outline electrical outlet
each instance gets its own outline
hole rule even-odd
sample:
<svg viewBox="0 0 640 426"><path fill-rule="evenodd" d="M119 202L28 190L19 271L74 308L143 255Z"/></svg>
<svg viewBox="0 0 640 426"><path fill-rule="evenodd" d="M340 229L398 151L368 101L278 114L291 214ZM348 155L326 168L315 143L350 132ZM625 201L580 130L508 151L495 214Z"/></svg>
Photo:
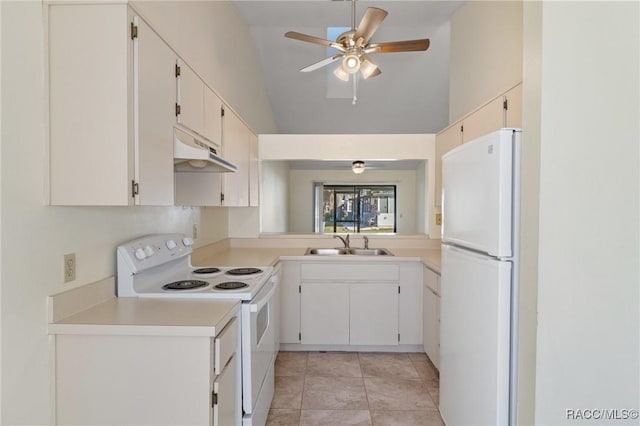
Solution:
<svg viewBox="0 0 640 426"><path fill-rule="evenodd" d="M76 276L76 263L75 253L69 254L64 254L64 283L70 282L75 280Z"/></svg>
<svg viewBox="0 0 640 426"><path fill-rule="evenodd" d="M442 214L440 213L436 213L435 218L436 224L437 226L441 226L442 224Z"/></svg>
<svg viewBox="0 0 640 426"><path fill-rule="evenodd" d="M197 239L198 237L198 227L197 223L194 223L192 229L192 237L193 239Z"/></svg>

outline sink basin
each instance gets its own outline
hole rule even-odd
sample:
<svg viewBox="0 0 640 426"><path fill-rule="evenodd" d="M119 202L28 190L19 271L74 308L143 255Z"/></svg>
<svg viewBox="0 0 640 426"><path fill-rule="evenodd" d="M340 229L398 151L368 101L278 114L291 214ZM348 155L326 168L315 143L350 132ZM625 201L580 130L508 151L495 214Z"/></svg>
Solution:
<svg viewBox="0 0 640 426"><path fill-rule="evenodd" d="M305 254L306 255L344 255L349 254L348 249L330 248L309 248Z"/></svg>
<svg viewBox="0 0 640 426"><path fill-rule="evenodd" d="M373 256L378 256L382 255L393 256L392 253L385 249L377 248L373 249L355 248L345 249L347 248L310 248L306 251L305 255L321 255L325 256L348 255Z"/></svg>
<svg viewBox="0 0 640 426"><path fill-rule="evenodd" d="M350 250L349 248L349 254L354 255L372 256L389 255L393 255L392 253L385 249L376 248L374 249L355 248L351 248Z"/></svg>

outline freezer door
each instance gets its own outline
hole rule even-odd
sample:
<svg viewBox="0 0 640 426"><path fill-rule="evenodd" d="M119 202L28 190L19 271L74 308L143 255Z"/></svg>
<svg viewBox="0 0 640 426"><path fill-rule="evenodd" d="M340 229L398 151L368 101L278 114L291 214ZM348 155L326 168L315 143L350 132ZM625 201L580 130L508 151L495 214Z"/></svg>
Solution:
<svg viewBox="0 0 640 426"><path fill-rule="evenodd" d="M520 132L513 129L502 129L462 145L443 156L442 164L443 172L443 189L442 210L443 216L442 241L473 249L497 257L513 257L512 221L514 196L513 190L514 172L514 146L517 142Z"/></svg>
<svg viewBox="0 0 640 426"><path fill-rule="evenodd" d="M465 250L443 246L441 272L441 336L440 359L440 409L443 420L448 426L465 425L509 425L509 375L510 305L512 262L500 261Z"/></svg>

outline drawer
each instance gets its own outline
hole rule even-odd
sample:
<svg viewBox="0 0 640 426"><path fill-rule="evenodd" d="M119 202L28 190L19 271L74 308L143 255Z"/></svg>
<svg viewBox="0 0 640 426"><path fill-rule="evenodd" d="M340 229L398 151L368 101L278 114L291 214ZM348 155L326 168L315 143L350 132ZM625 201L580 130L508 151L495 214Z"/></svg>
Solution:
<svg viewBox="0 0 640 426"><path fill-rule="evenodd" d="M235 316L215 338L214 343L214 374L219 375L227 364L236 351L238 332L238 322Z"/></svg>
<svg viewBox="0 0 640 426"><path fill-rule="evenodd" d="M345 281L399 281L399 266L396 264L385 264L365 263L353 264L316 262L318 263L306 263L301 265L301 280Z"/></svg>

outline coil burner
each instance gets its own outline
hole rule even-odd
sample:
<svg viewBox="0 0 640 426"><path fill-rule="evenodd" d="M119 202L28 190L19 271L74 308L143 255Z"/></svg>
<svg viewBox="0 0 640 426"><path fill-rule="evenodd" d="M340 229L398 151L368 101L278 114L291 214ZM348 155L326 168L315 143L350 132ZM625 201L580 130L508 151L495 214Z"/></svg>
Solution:
<svg viewBox="0 0 640 426"><path fill-rule="evenodd" d="M225 273L228 275L237 276L242 276L259 274L263 272L261 269L250 267L246 267L244 268L237 268L229 270Z"/></svg>
<svg viewBox="0 0 640 426"><path fill-rule="evenodd" d="M183 281L178 281L167 284L162 286L162 289L167 290L186 290L195 289L207 286L208 284L207 282L199 280L181 280Z"/></svg>
<svg viewBox="0 0 640 426"><path fill-rule="evenodd" d="M204 268L199 268L192 271L192 273L198 275L202 275L215 274L220 272L222 271L218 268L214 267L208 267Z"/></svg>
<svg viewBox="0 0 640 426"><path fill-rule="evenodd" d="M215 288L223 290L233 290L248 287L248 284L242 282L234 281L230 281L228 282L223 282L216 285L215 284Z"/></svg>

